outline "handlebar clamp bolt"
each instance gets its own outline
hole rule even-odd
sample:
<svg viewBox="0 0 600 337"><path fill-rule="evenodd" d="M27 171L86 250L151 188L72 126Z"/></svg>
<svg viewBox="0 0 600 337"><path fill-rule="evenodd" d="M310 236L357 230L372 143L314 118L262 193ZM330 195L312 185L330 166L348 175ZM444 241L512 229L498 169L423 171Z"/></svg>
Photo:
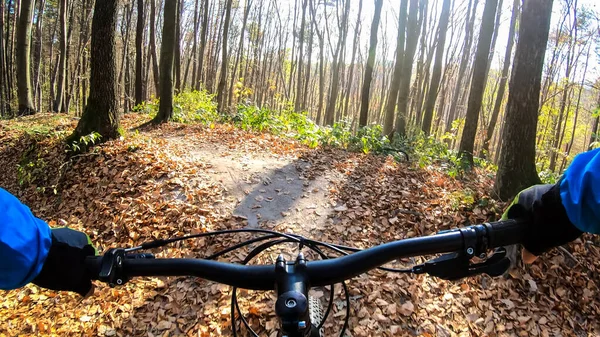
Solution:
<svg viewBox="0 0 600 337"><path fill-rule="evenodd" d="M291 298L289 298L285 303L286 307L291 308L292 308L296 307L297 303L295 299Z"/></svg>
<svg viewBox="0 0 600 337"><path fill-rule="evenodd" d="M475 250L471 247L468 247L466 251L468 255L473 255L474 251Z"/></svg>
<svg viewBox="0 0 600 337"><path fill-rule="evenodd" d="M484 253L482 253L478 256L482 259L484 259L487 255Z"/></svg>

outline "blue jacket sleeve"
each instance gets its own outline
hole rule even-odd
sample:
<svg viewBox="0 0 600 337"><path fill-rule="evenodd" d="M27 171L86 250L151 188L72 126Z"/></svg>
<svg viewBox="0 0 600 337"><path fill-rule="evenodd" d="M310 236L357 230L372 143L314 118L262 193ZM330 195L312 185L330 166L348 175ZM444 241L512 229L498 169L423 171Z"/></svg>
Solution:
<svg viewBox="0 0 600 337"><path fill-rule="evenodd" d="M40 272L52 243L50 227L43 221L35 217L27 206L23 204L15 197L0 187L0 289L8 290L21 287L32 281Z"/></svg>
<svg viewBox="0 0 600 337"><path fill-rule="evenodd" d="M560 185L560 195L568 217L573 224L582 231L591 233L600 234L600 149L596 149L576 156L571 164L566 171Z"/></svg>

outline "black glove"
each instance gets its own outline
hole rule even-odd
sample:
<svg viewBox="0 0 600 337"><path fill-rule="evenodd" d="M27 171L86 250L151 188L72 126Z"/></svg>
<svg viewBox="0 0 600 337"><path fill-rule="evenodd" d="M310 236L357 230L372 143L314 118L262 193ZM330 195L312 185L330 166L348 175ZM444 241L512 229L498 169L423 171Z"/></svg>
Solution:
<svg viewBox="0 0 600 337"><path fill-rule="evenodd" d="M554 247L563 245L576 239L584 233L574 226L569 219L560 198L560 182L554 185L536 185L520 192L505 212L502 219L514 219L519 218L527 220L530 224L527 228L526 235L523 244L526 250L535 255L540 255Z"/></svg>
<svg viewBox="0 0 600 337"><path fill-rule="evenodd" d="M85 266L84 261L87 256L96 255L96 250L92 245L88 235L82 232L67 228L56 228L52 230L52 245L42 269L40 273L32 282L41 287L54 290L63 290L76 292L83 296L89 293L92 287L91 278L87 272Z"/></svg>

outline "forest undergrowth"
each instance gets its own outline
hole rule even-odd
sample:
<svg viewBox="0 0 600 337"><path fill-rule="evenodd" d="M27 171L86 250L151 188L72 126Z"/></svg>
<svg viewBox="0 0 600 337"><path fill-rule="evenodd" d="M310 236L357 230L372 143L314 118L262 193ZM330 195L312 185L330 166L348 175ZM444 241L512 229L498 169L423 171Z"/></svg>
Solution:
<svg viewBox="0 0 600 337"><path fill-rule="evenodd" d="M78 154L62 142L78 121L65 115L45 114L0 122L0 185L20 198L38 216L54 226L66 225L88 232L101 251L113 246L132 246L152 239L246 226L246 221L219 208L228 192L208 175L210 164L189 157L192 148L223 146L229 153L277 155L310 164L300 174L309 182L333 172L345 178L325 185L332 210L320 228L310 228L285 220L259 223L261 227L362 248L397 239L430 234L440 230L497 219L505 206L490 195L494 171L481 167L452 176L435 148L429 158L409 148L410 162L385 151L398 145L385 143L376 127L353 135L349 125L316 130L307 119L295 114L262 114L259 108L243 106L226 118L198 109L189 108L187 99L175 110L180 122L138 129L152 117L152 105L139 108L144 113L128 114L122 118L122 137L96 146L94 136L80 140L91 144L87 152ZM597 283L600 251L594 237L584 236L564 250L555 250L531 266L520 266L504 278L477 277L450 282L423 275L411 276L374 271L349 281L351 312L348 336L583 336L600 334ZM193 278L139 278L118 289L98 284L94 296L84 299L65 292L46 291L33 286L1 293L3 301L0 305L0 336L32 335L55 336L202 336L231 335L229 287ZM271 293L238 291L242 312L259 335L276 336L276 322L273 307L274 299ZM163 257L203 257L251 237L248 233L229 237L188 241L154 252ZM327 334L339 333L346 310L341 287L334 287L335 303L325 326ZM271 263L280 249L266 251L256 262ZM244 252L233 252L221 260L240 262L245 256ZM314 290L313 295L326 303L329 287ZM407 266L423 260L408 259L398 262ZM316 134L312 139L305 136L311 132L298 132L302 126Z"/></svg>

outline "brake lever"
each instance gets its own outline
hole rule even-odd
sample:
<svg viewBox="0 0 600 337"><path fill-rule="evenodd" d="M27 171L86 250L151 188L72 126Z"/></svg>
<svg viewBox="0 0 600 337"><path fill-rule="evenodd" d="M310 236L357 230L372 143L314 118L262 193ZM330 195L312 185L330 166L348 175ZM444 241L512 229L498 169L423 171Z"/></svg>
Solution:
<svg viewBox="0 0 600 337"><path fill-rule="evenodd" d="M480 263L470 263L470 258L464 254L456 253L445 254L439 257L413 267L412 272L416 274L426 273L433 276L446 280L455 281L463 278L480 274L486 274L493 277L502 275L507 271L510 266L510 261L506 254L506 249L502 248L497 248L493 254L484 261Z"/></svg>
<svg viewBox="0 0 600 337"><path fill-rule="evenodd" d="M127 254L125 250L121 248L113 249L108 250L104 255L101 262L101 265L98 280L108 283L112 287L125 284L129 279L123 269L123 261L126 259L154 259L154 255L150 253L145 253Z"/></svg>

